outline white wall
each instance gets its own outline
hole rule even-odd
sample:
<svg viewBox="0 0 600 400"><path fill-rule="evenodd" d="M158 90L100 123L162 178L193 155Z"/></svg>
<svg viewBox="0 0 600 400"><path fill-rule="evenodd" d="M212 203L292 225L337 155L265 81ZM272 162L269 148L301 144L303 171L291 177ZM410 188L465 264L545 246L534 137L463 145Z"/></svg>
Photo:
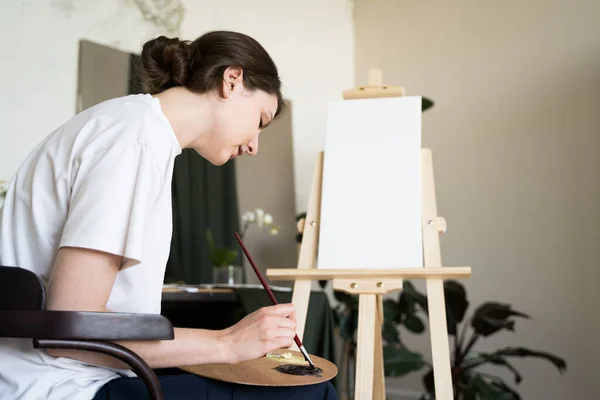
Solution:
<svg viewBox="0 0 600 400"><path fill-rule="evenodd" d="M432 3L394 0L356 0L356 83L366 83L367 68L382 67L386 84L405 85L408 94L429 95L437 105L423 115L423 143L433 151L439 213L448 219L448 231L442 238L442 257L445 265L470 265L473 269L472 279L465 281L473 308L487 299L506 302L531 315L533 320L518 320L515 333L506 332L481 341L478 350L490 350L509 345L547 350L566 358L569 370L562 376L546 362L535 360L514 360L525 380L517 388L527 400L597 399L600 388L598 376L600 325L600 263L598 255L600 240L600 64L600 2L593 0L530 0L526 2L460 1ZM394 382L399 388L416 389L421 387L419 374ZM428 353L427 334L415 340L415 346ZM503 373L509 384L515 385L509 374Z"/></svg>
<svg viewBox="0 0 600 400"><path fill-rule="evenodd" d="M44 2L1 0L0 32L5 38L0 65L3 94L0 98L0 179L10 179L23 159L39 140L75 114L78 55L78 41L83 38L138 53L143 42L163 32L144 20L130 0L108 0L89 2L74 0L48 1ZM186 14L181 26L181 36L186 39L193 39L208 30L225 29L241 31L252 36L264 45L278 65L284 84L284 95L293 102L295 180L297 189L296 204L299 211L306 209L316 154L322 148L325 125L325 104L329 99L341 97L341 91L353 85L353 51L352 0L319 0L293 1L259 0L250 2L238 0L224 2L184 0Z"/></svg>

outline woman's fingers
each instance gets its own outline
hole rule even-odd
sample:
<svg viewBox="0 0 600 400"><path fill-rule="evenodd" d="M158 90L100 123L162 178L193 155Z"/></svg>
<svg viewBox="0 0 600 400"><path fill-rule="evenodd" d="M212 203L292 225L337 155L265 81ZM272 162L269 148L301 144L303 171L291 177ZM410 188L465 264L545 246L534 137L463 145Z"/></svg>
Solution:
<svg viewBox="0 0 600 400"><path fill-rule="evenodd" d="M277 338L271 342L271 346L267 346L267 352L279 349L291 347L293 343L293 339L285 337L279 337Z"/></svg>
<svg viewBox="0 0 600 400"><path fill-rule="evenodd" d="M277 327L288 328L294 330L296 329L296 324L295 320L294 320L284 317L283 317L276 316L265 319L265 325Z"/></svg>
<svg viewBox="0 0 600 400"><path fill-rule="evenodd" d="M295 308L292 304L287 304L275 305L277 306L264 307L256 312L262 323L269 326L286 327L292 329L296 329Z"/></svg>
<svg viewBox="0 0 600 400"><path fill-rule="evenodd" d="M265 331L264 338L265 341L275 340L276 339L282 337L288 338L293 340L293 337L294 339L296 333L293 329L285 328L272 328L267 331Z"/></svg>
<svg viewBox="0 0 600 400"><path fill-rule="evenodd" d="M279 304L271 306L267 306L260 309L256 312L262 313L268 315L278 315L286 317L292 315L290 314L295 314L295 306L289 302L285 304Z"/></svg>
<svg viewBox="0 0 600 400"><path fill-rule="evenodd" d="M280 304L262 308L249 315L227 330L226 340L230 343L229 345L234 355L234 362L239 362L259 357L272 350L282 348L290 347L293 343L296 332L295 307L291 304Z"/></svg>

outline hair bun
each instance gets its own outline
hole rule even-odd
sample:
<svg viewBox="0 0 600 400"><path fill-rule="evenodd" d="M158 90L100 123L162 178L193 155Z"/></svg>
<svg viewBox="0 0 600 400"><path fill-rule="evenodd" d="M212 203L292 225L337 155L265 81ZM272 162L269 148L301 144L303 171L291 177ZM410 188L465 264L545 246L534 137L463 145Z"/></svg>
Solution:
<svg viewBox="0 0 600 400"><path fill-rule="evenodd" d="M168 38L164 36L160 36L145 43L143 47L141 56L142 70L142 83L146 91L153 94L163 91L174 86L185 86L189 78L189 75L192 51L189 41L182 41L177 38Z"/></svg>

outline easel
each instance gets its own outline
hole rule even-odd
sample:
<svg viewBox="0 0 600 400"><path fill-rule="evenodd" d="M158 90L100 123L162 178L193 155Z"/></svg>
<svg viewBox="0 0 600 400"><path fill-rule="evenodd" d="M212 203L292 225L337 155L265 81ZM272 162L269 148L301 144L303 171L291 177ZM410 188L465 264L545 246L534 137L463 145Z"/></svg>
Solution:
<svg viewBox="0 0 600 400"><path fill-rule="evenodd" d="M296 305L297 319L297 332L301 339L304 331L312 280L333 280L333 289L359 295L359 306L357 340L355 400L385 400L385 388L381 334L383 319L382 296L388 292L402 289L403 279L426 279L432 358L436 400L453 400L453 394L443 281L447 279L459 279L469 277L471 273L470 267L442 267L439 240L439 234L446 231L446 221L437 215L432 157L430 149L421 149L422 210L423 268L349 270L315 268L319 230L323 162L324 152L320 153L317 161L297 268L287 269L267 269L267 276L273 280L295 280L292 302ZM381 85L381 71L372 69L369 73L369 85L345 91L344 99L374 98L404 96L404 87Z"/></svg>

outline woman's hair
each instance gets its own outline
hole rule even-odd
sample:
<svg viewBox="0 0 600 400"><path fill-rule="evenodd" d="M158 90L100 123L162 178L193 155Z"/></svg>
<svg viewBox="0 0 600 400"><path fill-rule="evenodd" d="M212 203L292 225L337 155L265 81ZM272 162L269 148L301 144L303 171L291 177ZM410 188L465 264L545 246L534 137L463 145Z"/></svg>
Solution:
<svg viewBox="0 0 600 400"><path fill-rule="evenodd" d="M242 69L244 86L249 90L261 90L278 98L278 104L275 118L283 112L284 104L281 92L281 83L275 63L263 47L254 39L244 34L230 31L211 31L192 41L184 41L177 38L158 37L145 43L142 48L140 78L145 91L151 94L155 94L175 86L182 86L195 93L201 94L222 88L224 71L229 67L237 67Z"/></svg>

